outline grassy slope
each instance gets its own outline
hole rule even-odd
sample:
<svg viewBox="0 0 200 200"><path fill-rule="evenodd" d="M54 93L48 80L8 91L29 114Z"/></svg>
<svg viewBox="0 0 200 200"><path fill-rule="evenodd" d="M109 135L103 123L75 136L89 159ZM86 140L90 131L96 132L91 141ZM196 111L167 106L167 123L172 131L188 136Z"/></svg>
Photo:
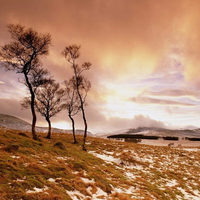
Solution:
<svg viewBox="0 0 200 200"><path fill-rule="evenodd" d="M127 200L132 199L191 199L200 196L200 149L190 149L163 147L149 146L137 144L120 142L96 138L88 138L87 152L81 151L81 144L72 144L72 135L64 134L53 133L53 139L49 140L43 138L43 133L39 133L41 141L32 141L30 133L26 133L30 138L19 135L19 131L0 129L0 200L8 199L20 200L36 200L40 199L47 200L59 200L82 199L86 200L95 199ZM19 145L19 149L13 152L9 152L4 149L12 144ZM66 151L53 146L57 142L61 142L66 146ZM77 195L71 198L70 192ZM108 161L100 159L101 156L109 160ZM81 135L77 138L81 141ZM104 191L101 194L97 191Z"/></svg>

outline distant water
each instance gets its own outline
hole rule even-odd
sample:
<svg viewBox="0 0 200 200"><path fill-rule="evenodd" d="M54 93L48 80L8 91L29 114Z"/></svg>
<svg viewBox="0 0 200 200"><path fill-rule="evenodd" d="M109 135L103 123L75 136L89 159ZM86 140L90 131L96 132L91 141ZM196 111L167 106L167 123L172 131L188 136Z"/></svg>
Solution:
<svg viewBox="0 0 200 200"><path fill-rule="evenodd" d="M185 146L200 147L200 141L196 141L180 140L176 141L168 140L153 140L146 139L142 140L139 144L144 144L158 146L167 146L171 143L174 143L173 147L174 146Z"/></svg>

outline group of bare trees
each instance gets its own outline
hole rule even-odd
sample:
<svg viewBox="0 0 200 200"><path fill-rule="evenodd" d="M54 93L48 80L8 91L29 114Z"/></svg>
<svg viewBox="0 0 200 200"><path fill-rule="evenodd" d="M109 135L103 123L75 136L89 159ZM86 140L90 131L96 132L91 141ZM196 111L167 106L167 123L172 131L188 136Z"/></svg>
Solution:
<svg viewBox="0 0 200 200"><path fill-rule="evenodd" d="M83 63L80 67L76 62L80 55L80 46L76 45L67 46L62 53L62 55L70 65L74 74L69 80L65 80L63 85L56 83L49 71L43 68L42 65L41 58L49 54L49 48L51 44L51 34L40 34L31 28L27 28L19 24L15 25L11 23L8 27L8 30L12 37L13 41L1 47L0 48L0 55L1 67L3 67L7 70L11 70L23 74L23 82L28 90L29 96L24 98L21 104L23 108L30 108L32 115L32 136L34 140L38 139L35 128L37 119L36 112L38 112L47 120L49 129L46 138L51 138L51 123L50 118L54 116L63 109L66 109L69 117L71 119L73 132L74 143L77 143L75 132L75 122L73 117L80 111L81 111L85 128L84 130L82 150L86 150L85 146L87 134L87 122L84 108L87 95L91 87L90 81L89 81L84 77L83 72L90 69L91 63L87 62Z"/></svg>

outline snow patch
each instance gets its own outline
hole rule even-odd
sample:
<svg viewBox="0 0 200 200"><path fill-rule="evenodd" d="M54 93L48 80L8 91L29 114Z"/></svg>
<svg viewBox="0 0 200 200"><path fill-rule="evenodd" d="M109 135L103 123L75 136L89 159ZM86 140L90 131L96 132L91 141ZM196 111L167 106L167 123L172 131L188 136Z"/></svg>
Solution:
<svg viewBox="0 0 200 200"><path fill-rule="evenodd" d="M11 158L18 159L21 157L19 156L14 155L10 156Z"/></svg>
<svg viewBox="0 0 200 200"><path fill-rule="evenodd" d="M91 190L93 188L89 187L87 189L91 196L87 196L83 195L82 193L77 190L71 191L66 191L67 193L71 198L71 199L76 200L80 200L80 199L82 200L87 198L88 197L91 199L89 200L107 200L108 198L108 194L101 189L99 188L97 188L97 190L95 194L93 194L92 195Z"/></svg>
<svg viewBox="0 0 200 200"><path fill-rule="evenodd" d="M103 154L99 154L94 152L94 151L90 151L87 153L90 153L95 156L103 160L108 163L113 163L113 162L117 164L121 163L120 162L120 159L116 158L112 157L114 156Z"/></svg>
<svg viewBox="0 0 200 200"><path fill-rule="evenodd" d="M82 181L85 183L95 183L95 181L93 180L91 180L87 178L82 178L81 176Z"/></svg>
<svg viewBox="0 0 200 200"><path fill-rule="evenodd" d="M49 178L48 181L54 183L56 182L56 180L52 178Z"/></svg>
<svg viewBox="0 0 200 200"><path fill-rule="evenodd" d="M56 157L58 160L63 160L65 161L69 158L65 157L60 157L62 156L58 157L60 156Z"/></svg>
<svg viewBox="0 0 200 200"><path fill-rule="evenodd" d="M24 182L26 180L26 176L25 176L21 179L17 178L17 179L13 181L15 182Z"/></svg>
<svg viewBox="0 0 200 200"><path fill-rule="evenodd" d="M129 172L125 172L126 177L130 179L135 179L136 177L133 173Z"/></svg>
<svg viewBox="0 0 200 200"><path fill-rule="evenodd" d="M193 191L195 195L190 194L186 192L183 188L179 187L177 189L181 191L181 192L184 196L185 199L192 200L199 200L200 198L200 193L199 195L198 191Z"/></svg>
<svg viewBox="0 0 200 200"><path fill-rule="evenodd" d="M194 150L195 152L200 151L200 149L196 148L182 148L182 150L193 152Z"/></svg>
<svg viewBox="0 0 200 200"><path fill-rule="evenodd" d="M176 180L171 180L167 182L166 185L166 186L171 187L172 187L178 184Z"/></svg>
<svg viewBox="0 0 200 200"><path fill-rule="evenodd" d="M26 193L35 193L44 192L49 189L48 188L47 186L44 186L44 188L40 188L34 187L33 190L27 190Z"/></svg>
<svg viewBox="0 0 200 200"><path fill-rule="evenodd" d="M77 190L73 190L75 191L66 191L67 193L71 198L71 199L76 200L80 200L80 198L83 199L85 198L85 195L84 195Z"/></svg>

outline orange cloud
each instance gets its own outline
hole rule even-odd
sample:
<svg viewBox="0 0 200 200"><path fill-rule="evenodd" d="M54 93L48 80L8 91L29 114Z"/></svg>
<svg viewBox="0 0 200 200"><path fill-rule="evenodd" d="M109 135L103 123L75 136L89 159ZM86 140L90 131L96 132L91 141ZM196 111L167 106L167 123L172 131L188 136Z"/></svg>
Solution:
<svg viewBox="0 0 200 200"><path fill-rule="evenodd" d="M115 101L116 98L121 98L128 99L136 94L142 88L137 88L134 81L152 74L167 74L179 67L184 80L199 84L200 58L200 14L199 10L200 4L200 0L175 0L171 1L151 0L120 0L98 1L90 0L86 1L78 0L65 0L55 1L43 0L38 2L23 0L19 1L13 0L1 1L0 14L0 45L10 42L10 36L6 29L7 23L20 23L28 27L31 27L41 33L48 32L52 34L52 44L49 56L43 60L43 66L49 69L58 81L63 81L71 76L71 70L69 66L61 55L64 47L75 43L81 45L81 56L78 62L89 61L92 63L92 67L85 75L92 82L89 104L95 110L95 106L120 101ZM133 99L133 101L142 101L149 104L158 103L169 105L189 105L186 103L181 103L175 100L163 100L150 97L142 97L142 99ZM149 94L155 96L172 97L179 94L183 96L183 92L179 91L166 91L161 94ZM131 84L128 89L124 86L119 87L122 82L126 84ZM91 118L95 116L95 112L90 111ZM192 93L187 92L187 95L192 95ZM148 87L148 83L144 87Z"/></svg>
<svg viewBox="0 0 200 200"><path fill-rule="evenodd" d="M199 56L200 50L200 31L199 26L200 18L199 10L200 2L197 0L190 2L187 0L161 1L154 0L146 1L119 1L91 1L83 2L79 0L74 2L70 0L51 2L44 0L38 4L33 1L23 1L17 2L13 0L2 2L0 15L1 19L1 28L5 29L2 25L9 23L21 23L27 26L30 26L41 32L50 32L53 38L52 57L48 59L62 70L61 64L62 58L59 59L60 53L66 45L76 43L82 45L82 59L91 61L96 67L101 68L104 72L112 75L114 73L116 78L144 76L143 75L151 73L159 67L163 69L162 60L168 56L173 48L178 48L181 53L180 59L185 67L185 77L189 80L197 76L200 64ZM49 64L50 69L54 67ZM61 77L63 72L60 72Z"/></svg>
<svg viewBox="0 0 200 200"><path fill-rule="evenodd" d="M132 100L133 102L141 104L151 104L166 105L173 105L188 106L195 106L195 104L188 103L177 101L163 99L159 99L148 97L139 96L137 97L133 97Z"/></svg>

